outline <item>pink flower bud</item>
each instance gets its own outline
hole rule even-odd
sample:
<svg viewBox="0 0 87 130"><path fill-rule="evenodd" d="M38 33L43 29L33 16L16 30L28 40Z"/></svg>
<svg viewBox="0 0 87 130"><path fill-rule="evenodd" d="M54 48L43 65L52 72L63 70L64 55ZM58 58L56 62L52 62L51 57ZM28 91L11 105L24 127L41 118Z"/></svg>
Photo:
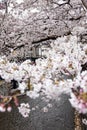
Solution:
<svg viewBox="0 0 87 130"><path fill-rule="evenodd" d="M3 103L1 103L0 106L3 107L6 105Z"/></svg>
<svg viewBox="0 0 87 130"><path fill-rule="evenodd" d="M8 106L7 109L8 112L11 112L12 108L11 106Z"/></svg>
<svg viewBox="0 0 87 130"><path fill-rule="evenodd" d="M16 106L19 106L18 98L16 97L14 97L14 102Z"/></svg>
<svg viewBox="0 0 87 130"><path fill-rule="evenodd" d="M0 106L0 112L5 112L6 110L6 109L3 105L2 107L2 103Z"/></svg>
<svg viewBox="0 0 87 130"><path fill-rule="evenodd" d="M87 108L87 101L85 104Z"/></svg>

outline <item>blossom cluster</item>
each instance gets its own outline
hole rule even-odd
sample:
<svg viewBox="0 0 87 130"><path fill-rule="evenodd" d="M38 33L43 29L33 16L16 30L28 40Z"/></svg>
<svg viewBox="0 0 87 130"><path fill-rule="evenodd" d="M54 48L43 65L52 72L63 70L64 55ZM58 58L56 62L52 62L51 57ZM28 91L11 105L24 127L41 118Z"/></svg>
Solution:
<svg viewBox="0 0 87 130"><path fill-rule="evenodd" d="M78 75L74 80L72 83L72 88L71 97L70 101L73 107L78 111L80 112L78 113L83 113L83 114L87 113L87 71L83 71L80 75L79 73Z"/></svg>
<svg viewBox="0 0 87 130"><path fill-rule="evenodd" d="M87 61L87 57L86 53L87 49L87 46L84 45L80 43L78 43L78 40L76 36L68 35L70 36L66 36L58 38L54 43L51 43L51 47L45 52L46 58L41 58L37 59L35 64L31 64L33 63L29 60L27 60L20 64L18 63L13 62L13 63L8 61L8 59L4 56L5 57L0 57L0 75L6 82L10 82L13 80L17 81L18 82L18 86L17 90L19 90L22 94L24 93L31 98L35 99L35 98L39 97L40 93L44 94L48 97L47 98L57 99L60 94L63 93L71 93L71 89L73 85L73 82L77 83L72 79L76 77L78 82L81 80L81 76L80 75L82 69L82 64L83 64ZM86 92L86 86L84 86L86 81L83 80L84 76L82 78L82 84L83 83L82 87L82 91L85 92ZM74 95L74 99L79 101L79 99L73 93L70 95ZM87 72L85 72L81 74L82 75ZM79 75L78 77L77 79L77 75ZM85 96L80 95L83 97ZM81 83L79 84L80 86L81 84ZM75 102L71 103L74 104L74 103ZM87 111L85 110L84 110L85 112ZM23 111L25 110L24 108Z"/></svg>
<svg viewBox="0 0 87 130"><path fill-rule="evenodd" d="M24 104L26 103L21 103L19 107L18 106L19 112L20 113L21 113L24 118L25 116L25 118L29 116L30 111L29 107L30 107L28 103Z"/></svg>

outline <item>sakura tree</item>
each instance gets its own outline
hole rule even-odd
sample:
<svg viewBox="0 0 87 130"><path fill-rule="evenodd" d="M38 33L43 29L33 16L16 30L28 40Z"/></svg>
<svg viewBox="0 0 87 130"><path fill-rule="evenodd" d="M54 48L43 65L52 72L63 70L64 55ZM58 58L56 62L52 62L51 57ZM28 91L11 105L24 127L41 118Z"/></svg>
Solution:
<svg viewBox="0 0 87 130"><path fill-rule="evenodd" d="M8 83L12 83L14 87L13 88L6 86L7 91L8 91L6 95L2 94L1 92L0 99L1 103L0 104L0 111L3 112L7 110L7 111L11 111L11 106L10 101L13 100L19 111L24 117L28 117L28 116L30 112L30 104L26 103L19 104L18 99L17 97L25 94L27 96L34 99L38 98L40 95L44 95L49 99L58 99L59 96L63 93L65 93L71 95L71 97L70 101L73 107L77 110L82 113L87 113L87 87L86 89L87 83L87 68L84 69L84 66L87 62L87 45L78 42L78 37L73 35L67 35L69 36L64 36L60 37L57 39L52 43L51 42L50 48L46 51L45 52L45 59L44 57L37 59L34 64L29 59L22 62L23 63L10 62L6 56L6 52L4 57L1 53L0 60L0 77L2 82L3 80ZM7 46L10 53L10 54L14 52L13 48L16 48L16 46L25 45L29 42L28 27L30 15L28 14L31 12L39 12L41 8L29 8L29 3L32 1L24 0L20 0L12 1L14 0L9 0L7 1L1 1L2 5L0 13L0 46L4 51L4 46ZM34 0L33 2L34 6L36 6L36 4Z"/></svg>

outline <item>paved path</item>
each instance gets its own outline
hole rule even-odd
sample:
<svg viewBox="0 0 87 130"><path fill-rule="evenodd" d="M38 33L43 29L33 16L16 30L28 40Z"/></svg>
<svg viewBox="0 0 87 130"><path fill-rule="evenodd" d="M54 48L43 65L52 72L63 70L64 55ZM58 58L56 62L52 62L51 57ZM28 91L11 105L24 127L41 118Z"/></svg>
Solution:
<svg viewBox="0 0 87 130"><path fill-rule="evenodd" d="M30 116L28 117L30 118L24 118L19 114L17 109L14 107L12 112L10 113L0 113L0 130L74 130L74 113L72 108L71 107L67 98L67 96L63 95L60 101L51 101L52 105L54 107L49 108L47 113L42 111L42 108L45 106L47 106L47 103L43 101L42 102L40 98L36 100L29 100L29 98L27 98L25 99L26 103L28 100L29 102L30 103L32 107L36 107L36 110L31 112ZM21 102L24 99L20 99Z"/></svg>

